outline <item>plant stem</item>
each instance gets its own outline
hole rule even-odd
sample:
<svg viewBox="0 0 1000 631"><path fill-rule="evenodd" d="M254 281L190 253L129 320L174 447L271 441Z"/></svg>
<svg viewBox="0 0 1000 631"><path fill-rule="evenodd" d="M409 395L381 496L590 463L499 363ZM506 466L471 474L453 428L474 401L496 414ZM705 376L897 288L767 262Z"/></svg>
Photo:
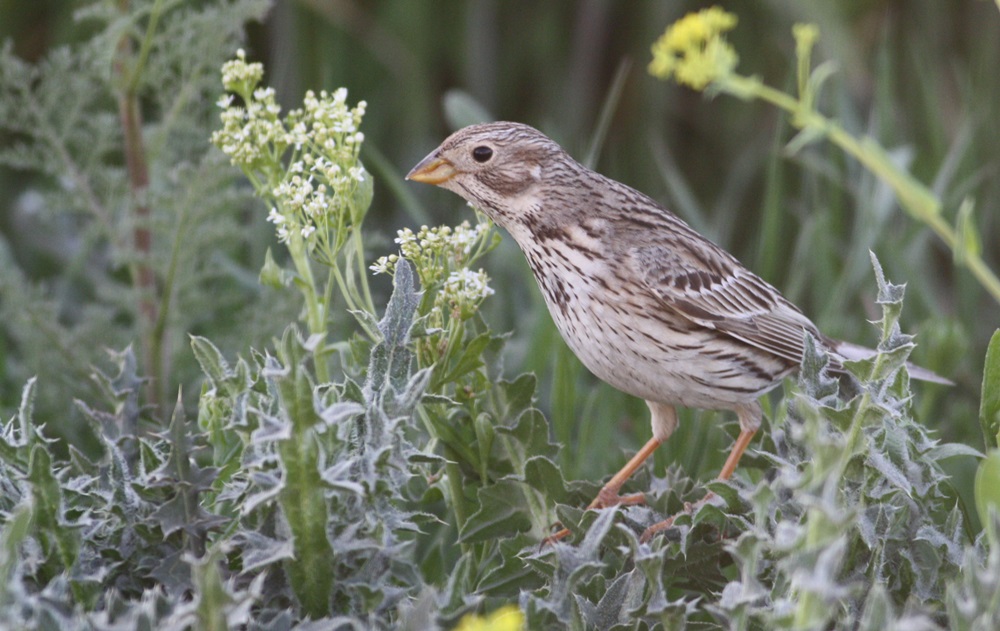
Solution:
<svg viewBox="0 0 1000 631"><path fill-rule="evenodd" d="M123 139L123 148L132 200L133 226L132 233L136 259L129 267L130 275L138 297L137 309L139 313L144 371L149 380L146 386L146 399L157 410L165 409L162 399L165 375L163 363L163 329L157 326L160 307L157 303L156 275L151 265L153 236L150 226L151 210L144 199L149 186L149 170L142 134L142 123L137 94L138 85L152 36L157 24L162 2L158 1L153 8L139 55L132 59L133 41L125 35L119 42L114 68L122 84L118 97L118 107ZM120 0L119 7L123 13L128 10L129 0ZM130 68L126 62L131 59L135 63Z"/></svg>
<svg viewBox="0 0 1000 631"><path fill-rule="evenodd" d="M292 233L287 245L294 265L299 276L300 290L306 302L306 322L310 335L325 335L327 331L326 325L327 319L328 301L320 302L316 282L311 267L303 238L297 233ZM329 372L322 343L313 350L317 382L326 383L330 381Z"/></svg>
<svg viewBox="0 0 1000 631"><path fill-rule="evenodd" d="M361 289L361 297L363 301L363 308L370 313L374 314L375 310L367 278L364 251L364 245L359 224L351 229L351 237L354 244L353 250L356 258L357 268L357 275L360 281Z"/></svg>
<svg viewBox="0 0 1000 631"><path fill-rule="evenodd" d="M852 136L835 121L822 115L802 101L768 86L753 78L736 75L729 75L719 81L718 85L723 90L742 98L753 96L760 98L792 114L792 122L797 128L815 130L853 157L892 188L903 208L914 218L930 227L953 251L962 246L954 228L942 217L942 203L929 189L910 174L894 165L881 147L870 138L859 139ZM1000 303L1000 280L977 252L967 251L963 253L963 263L996 301Z"/></svg>

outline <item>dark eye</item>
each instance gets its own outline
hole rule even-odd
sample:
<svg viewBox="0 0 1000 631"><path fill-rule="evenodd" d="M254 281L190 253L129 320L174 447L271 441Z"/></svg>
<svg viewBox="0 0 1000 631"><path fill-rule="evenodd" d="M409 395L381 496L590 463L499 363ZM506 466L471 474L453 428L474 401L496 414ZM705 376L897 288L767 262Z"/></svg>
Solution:
<svg viewBox="0 0 1000 631"><path fill-rule="evenodd" d="M472 154L474 160L480 163L484 163L491 159L493 155L493 150L487 146L478 146L473 149Z"/></svg>

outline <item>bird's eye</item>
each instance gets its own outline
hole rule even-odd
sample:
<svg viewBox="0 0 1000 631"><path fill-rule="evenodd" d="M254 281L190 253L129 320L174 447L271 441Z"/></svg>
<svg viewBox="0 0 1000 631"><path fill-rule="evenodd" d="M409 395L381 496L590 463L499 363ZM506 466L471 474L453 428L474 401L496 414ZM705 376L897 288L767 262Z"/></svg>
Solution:
<svg viewBox="0 0 1000 631"><path fill-rule="evenodd" d="M478 146L473 149L472 154L474 160L480 163L484 163L491 159L493 155L493 150L487 146Z"/></svg>

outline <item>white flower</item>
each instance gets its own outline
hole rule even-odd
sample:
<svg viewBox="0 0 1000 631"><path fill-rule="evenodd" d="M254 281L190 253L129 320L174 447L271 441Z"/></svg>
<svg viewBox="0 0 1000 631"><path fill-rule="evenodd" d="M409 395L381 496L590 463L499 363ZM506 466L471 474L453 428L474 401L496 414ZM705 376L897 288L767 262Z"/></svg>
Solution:
<svg viewBox="0 0 1000 631"><path fill-rule="evenodd" d="M368 268L375 274L386 274L391 272L389 257L385 256L381 256Z"/></svg>
<svg viewBox="0 0 1000 631"><path fill-rule="evenodd" d="M397 231L397 238L393 241L398 244L403 245L414 242L416 241L416 237L410 228L405 228Z"/></svg>
<svg viewBox="0 0 1000 631"><path fill-rule="evenodd" d="M267 217L267 221L278 225L282 224L286 221L286 217L277 211L276 207L272 207Z"/></svg>
<svg viewBox="0 0 1000 631"><path fill-rule="evenodd" d="M443 291L446 296L454 302L475 304L494 293L493 289L488 286L488 275L482 270L474 271L464 268L450 274L444 285Z"/></svg>

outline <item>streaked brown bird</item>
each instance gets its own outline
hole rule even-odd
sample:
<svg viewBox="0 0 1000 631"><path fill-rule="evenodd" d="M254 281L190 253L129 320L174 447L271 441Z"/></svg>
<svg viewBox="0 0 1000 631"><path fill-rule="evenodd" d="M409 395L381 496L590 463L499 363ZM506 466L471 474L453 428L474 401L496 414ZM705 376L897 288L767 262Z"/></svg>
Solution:
<svg viewBox="0 0 1000 631"><path fill-rule="evenodd" d="M857 359L874 351L828 338L792 303L730 255L645 194L584 167L557 144L531 126L507 121L469 126L456 132L408 173L408 180L433 184L457 193L510 233L526 257L556 325L566 343L591 372L614 387L645 400L651 412L652 437L601 490L589 509L643 501L642 494L619 496L622 485L677 427L676 406L735 411L741 431L718 478L729 479L760 425L763 411L757 400L800 366L807 332L832 353L835 370L843 358ZM946 381L928 371L911 366L913 377L934 381ZM644 539L673 523L668 519L647 529ZM569 533L564 529L549 539L560 539Z"/></svg>

